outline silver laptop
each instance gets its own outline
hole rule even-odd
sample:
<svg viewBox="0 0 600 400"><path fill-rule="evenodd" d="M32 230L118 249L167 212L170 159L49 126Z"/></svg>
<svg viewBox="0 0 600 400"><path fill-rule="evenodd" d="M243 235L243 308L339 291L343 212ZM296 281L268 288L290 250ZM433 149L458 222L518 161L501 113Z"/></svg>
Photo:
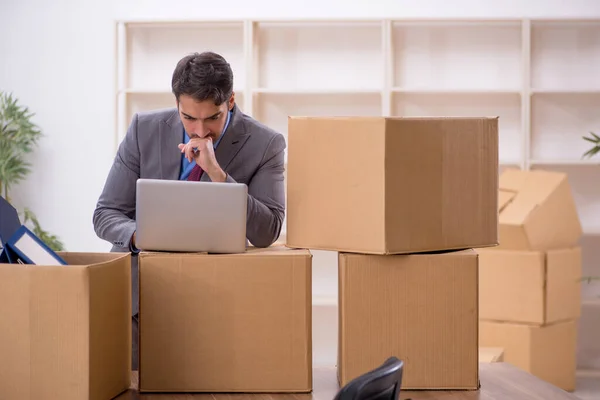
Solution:
<svg viewBox="0 0 600 400"><path fill-rule="evenodd" d="M136 245L140 250L151 251L228 253L245 252L246 246L247 185L238 183L230 183L198 182L152 179L138 179L136 189Z"/></svg>

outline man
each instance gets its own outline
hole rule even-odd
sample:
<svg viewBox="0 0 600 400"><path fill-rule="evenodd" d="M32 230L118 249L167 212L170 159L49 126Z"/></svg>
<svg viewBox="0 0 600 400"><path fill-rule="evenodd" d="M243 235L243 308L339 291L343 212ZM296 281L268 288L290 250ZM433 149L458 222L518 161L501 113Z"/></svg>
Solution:
<svg viewBox="0 0 600 400"><path fill-rule="evenodd" d="M210 52L186 56L178 62L172 77L172 90L175 97L176 108L135 114L126 135L119 148L93 215L93 224L97 236L114 244L112 251L132 251L133 368L137 369L138 276L137 259L138 250L135 245L135 230L136 180L140 178L195 180L218 182L235 182L248 184L247 222L247 240L256 247L268 247L276 241L280 234L285 212L284 175L284 152L286 145L283 136L241 112L236 104L233 89L233 72L223 56ZM182 199L182 212L188 212L193 219L194 199Z"/></svg>

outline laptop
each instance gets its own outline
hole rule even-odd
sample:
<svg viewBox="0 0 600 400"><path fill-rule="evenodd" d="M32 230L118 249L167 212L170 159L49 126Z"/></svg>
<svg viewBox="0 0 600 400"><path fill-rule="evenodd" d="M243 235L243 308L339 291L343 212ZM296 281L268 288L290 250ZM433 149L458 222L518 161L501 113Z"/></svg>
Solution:
<svg viewBox="0 0 600 400"><path fill-rule="evenodd" d="M246 251L247 186L239 183L222 183L195 181L184 181L153 179L138 179L136 185L136 247L141 250L148 251L228 253L240 253Z"/></svg>

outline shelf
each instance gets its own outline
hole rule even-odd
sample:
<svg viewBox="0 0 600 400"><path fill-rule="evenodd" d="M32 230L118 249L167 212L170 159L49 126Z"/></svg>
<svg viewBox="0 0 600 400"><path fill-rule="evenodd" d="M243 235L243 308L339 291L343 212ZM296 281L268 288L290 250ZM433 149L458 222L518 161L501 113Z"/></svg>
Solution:
<svg viewBox="0 0 600 400"><path fill-rule="evenodd" d="M600 91L600 22L572 22L564 21L542 22L534 21L532 25L531 46L531 79L532 87L542 90L566 90L571 91L596 89Z"/></svg>
<svg viewBox="0 0 600 400"><path fill-rule="evenodd" d="M578 160L592 146L581 137L589 135L589 131L600 132L600 93L598 94L540 94L531 98L531 158L539 160Z"/></svg>
<svg viewBox="0 0 600 400"><path fill-rule="evenodd" d="M314 306L331 307L337 307L338 305L338 300L336 297L320 296L313 296L312 301L312 305Z"/></svg>
<svg viewBox="0 0 600 400"><path fill-rule="evenodd" d="M383 85L382 72L383 60L381 22L331 23L307 23L259 23L255 34L258 39L258 86L267 89L280 88L299 89L317 87L321 90L345 90L350 86L359 90L377 88Z"/></svg>
<svg viewBox="0 0 600 400"><path fill-rule="evenodd" d="M484 25L479 23L469 23L409 24L394 22L392 39L394 56L393 85L411 91L421 91L423 87L435 90L519 90L522 83L522 57L521 42L522 36L520 23L516 21L512 23L500 22L490 22Z"/></svg>
<svg viewBox="0 0 600 400"><path fill-rule="evenodd" d="M135 24L127 28L126 55L127 68L125 72L126 82L122 82L120 88L130 87L137 88L170 87L172 74L178 61L186 55L193 52L214 51L223 55L231 65L234 72L236 86L244 87L245 77L245 65L243 48L244 40L244 30L243 22L215 23L198 24L169 24L153 25Z"/></svg>
<svg viewBox="0 0 600 400"><path fill-rule="evenodd" d="M390 92L397 93L422 94L492 94L516 94L521 95L521 92L519 88L513 89L487 89L483 88L475 89L463 88L465 89L457 88L446 89L432 88L419 88L415 87L411 88L393 87Z"/></svg>
<svg viewBox="0 0 600 400"><path fill-rule="evenodd" d="M600 89L592 89L594 88L586 89L535 89L535 88L530 91L532 95L541 94L600 94Z"/></svg>
<svg viewBox="0 0 600 400"><path fill-rule="evenodd" d="M362 89L357 88L357 89L350 88L322 89L317 88L313 89L309 88L300 88L296 89L290 88L258 88L253 90L253 93L258 94L269 94L292 95L325 95L329 94L333 95L342 94L382 94L382 89L370 89L366 88Z"/></svg>
<svg viewBox="0 0 600 400"><path fill-rule="evenodd" d="M600 232L600 198L600 168L582 168L574 165L570 166L564 165L533 165L531 169L540 170L547 170L567 173L569 182L574 198L585 235Z"/></svg>
<svg viewBox="0 0 600 400"><path fill-rule="evenodd" d="M170 92L164 91L160 91L156 92L130 92L123 94L126 96L125 103L125 118L123 122L124 125L120 127L123 135L126 131L134 114L140 112L166 108L172 108L176 107L175 96ZM244 102L242 93L236 93L236 103L242 110Z"/></svg>
<svg viewBox="0 0 600 400"><path fill-rule="evenodd" d="M537 160L535 159L530 161L531 165L558 166L600 166L600 158L595 158L591 159L566 159L544 160Z"/></svg>
<svg viewBox="0 0 600 400"><path fill-rule="evenodd" d="M154 95L168 94L172 96L172 90L170 86L168 88L162 87L164 88L128 88L121 90L119 90L119 94L123 93L128 94ZM236 93L236 96L243 92L243 88L234 88L234 92Z"/></svg>
<svg viewBox="0 0 600 400"><path fill-rule="evenodd" d="M381 116L381 94L358 94L354 95L344 94L330 94L314 95L296 94L292 96L283 94L265 93L255 99L256 118L263 123L283 134L287 137L288 116Z"/></svg>
<svg viewBox="0 0 600 400"><path fill-rule="evenodd" d="M500 159L499 161L499 165L504 166L511 167L520 166L522 162L521 161L520 159Z"/></svg>
<svg viewBox="0 0 600 400"><path fill-rule="evenodd" d="M586 298L582 299L582 306L595 307L600 307L600 298ZM600 371L597 371L597 373L598 374L594 375L600 377ZM597 283L591 283L592 285Z"/></svg>
<svg viewBox="0 0 600 400"><path fill-rule="evenodd" d="M499 116L499 157L503 160L521 160L523 153L522 126L521 117L521 97L517 94L493 94L487 93L475 94L461 93L443 94L431 93L421 94L403 93L394 95L392 106L392 115L399 116L455 116L459 117L468 116L482 117Z"/></svg>

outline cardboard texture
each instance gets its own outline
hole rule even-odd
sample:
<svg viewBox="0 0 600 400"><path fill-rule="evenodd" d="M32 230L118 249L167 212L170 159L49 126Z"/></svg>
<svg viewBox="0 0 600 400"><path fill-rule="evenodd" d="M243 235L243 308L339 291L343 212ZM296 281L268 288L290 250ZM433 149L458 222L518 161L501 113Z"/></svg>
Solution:
<svg viewBox="0 0 600 400"><path fill-rule="evenodd" d="M479 362L489 363L500 362L504 362L504 349L497 347L479 347Z"/></svg>
<svg viewBox="0 0 600 400"><path fill-rule="evenodd" d="M292 247L375 254L397 254L493 246L498 245L498 118L300 117L290 117L288 121L287 214L287 245Z"/></svg>
<svg viewBox="0 0 600 400"><path fill-rule="evenodd" d="M543 251L551 249L564 248L576 246L582 235L582 228L568 180L567 174L543 170L523 171L516 169L507 169L500 175L498 200L500 244L496 249L515 250L532 250Z"/></svg>
<svg viewBox="0 0 600 400"><path fill-rule="evenodd" d="M58 253L70 264L66 266L53 266L0 264L0 352L2 361L0 365L0 398L26 400L104 400L112 398L129 388L131 383L131 262L129 253Z"/></svg>
<svg viewBox="0 0 600 400"><path fill-rule="evenodd" d="M475 389L479 388L478 371L478 254L472 250L430 254L400 255L363 255L347 253L339 253L339 324L338 377L340 385L344 385L354 378L380 365L390 356L396 356L405 362L402 389Z"/></svg>
<svg viewBox="0 0 600 400"><path fill-rule="evenodd" d="M575 390L576 370L576 357L577 323L573 320L540 327L521 324L481 321L480 325L479 340L481 346L496 347L504 347L504 361L514 365L566 391L571 391Z"/></svg>
<svg viewBox="0 0 600 400"><path fill-rule="evenodd" d="M582 272L581 247L552 250L545 252L478 249L479 257L479 318L483 320L491 320L542 325L562 321L577 319L581 316L581 281Z"/></svg>
<svg viewBox="0 0 600 400"><path fill-rule="evenodd" d="M140 336L140 392L308 392L312 390L312 284L311 280L312 254L307 250L294 250L283 247L272 247L265 249L250 249L246 253L225 255L204 254L141 253L139 258L140 292L139 332Z"/></svg>

